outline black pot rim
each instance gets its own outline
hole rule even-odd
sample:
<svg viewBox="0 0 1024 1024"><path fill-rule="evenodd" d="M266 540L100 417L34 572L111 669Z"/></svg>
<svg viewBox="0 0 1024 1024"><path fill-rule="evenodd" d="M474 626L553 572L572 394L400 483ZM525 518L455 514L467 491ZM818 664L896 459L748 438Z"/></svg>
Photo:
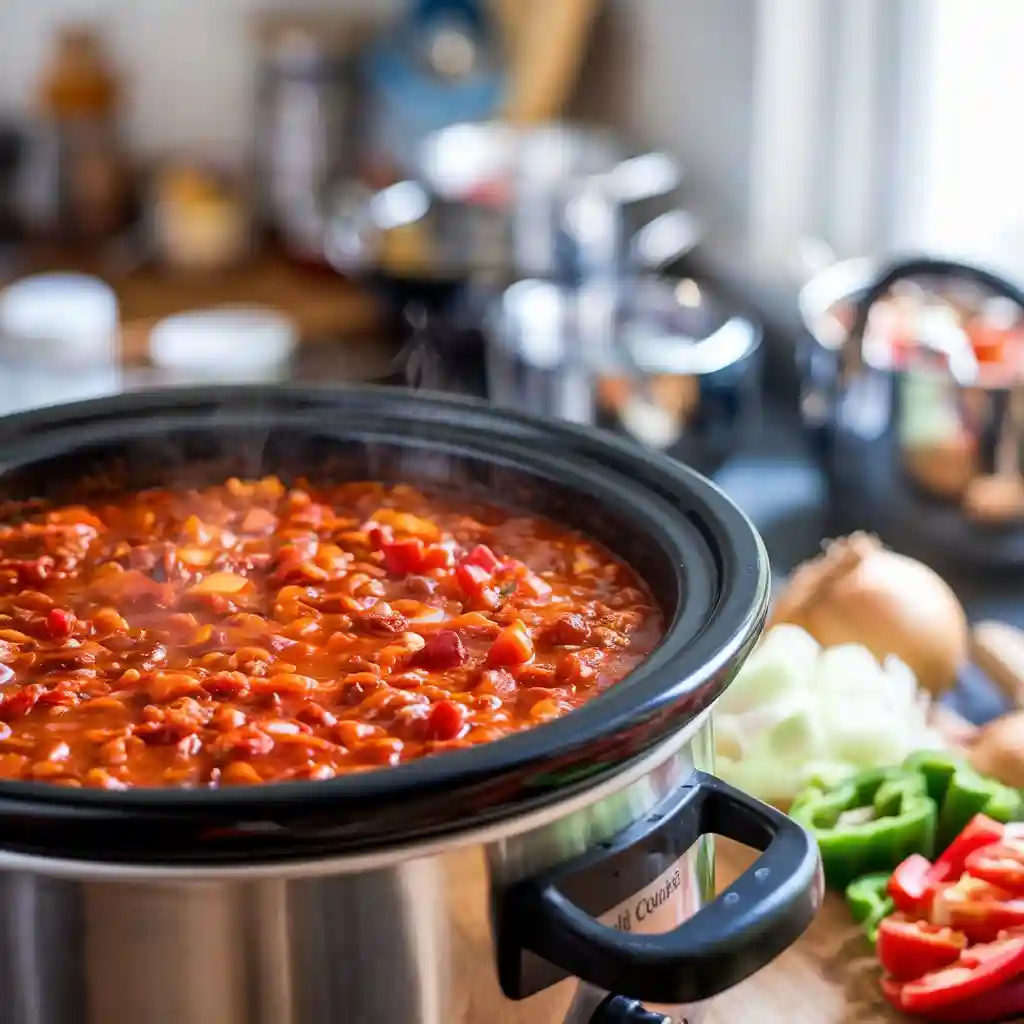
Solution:
<svg viewBox="0 0 1024 1024"><path fill-rule="evenodd" d="M770 583L767 553L753 525L716 486L683 465L604 432L494 408L474 399L369 386L254 385L171 388L129 393L0 418L0 465L31 463L53 438L88 438L91 430L115 440L122 425L170 422L194 429L211 428L236 416L287 423L289 416L320 424L333 413L350 421L364 417L374 430L404 430L406 440L458 435L485 461L501 449L524 461L530 449L565 465L565 473L634 488L637 528L660 531L665 510L674 503L679 522L710 551L717 571L705 619L698 626L677 614L660 648L623 682L566 717L495 742L398 766L329 780L214 790L136 789L120 792L62 788L43 783L0 781L0 848L56 856L182 863L334 854L472 826L556 800L606 776L683 728L718 697L758 637L767 612ZM684 567L673 567L683 586ZM693 634L679 644L680 630Z"/></svg>

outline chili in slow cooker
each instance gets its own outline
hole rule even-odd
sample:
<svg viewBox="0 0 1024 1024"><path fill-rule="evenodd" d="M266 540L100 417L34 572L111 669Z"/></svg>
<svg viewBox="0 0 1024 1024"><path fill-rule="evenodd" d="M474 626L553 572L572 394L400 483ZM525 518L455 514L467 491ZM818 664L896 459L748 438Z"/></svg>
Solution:
<svg viewBox="0 0 1024 1024"><path fill-rule="evenodd" d="M663 634L662 615L638 575L596 542L542 518L428 496L408 486L364 482L288 489L276 477L249 482L234 479L202 490L150 490L92 507L61 507L0 527L0 777L98 788L209 787L335 777L479 744L558 718L622 679L656 646Z"/></svg>

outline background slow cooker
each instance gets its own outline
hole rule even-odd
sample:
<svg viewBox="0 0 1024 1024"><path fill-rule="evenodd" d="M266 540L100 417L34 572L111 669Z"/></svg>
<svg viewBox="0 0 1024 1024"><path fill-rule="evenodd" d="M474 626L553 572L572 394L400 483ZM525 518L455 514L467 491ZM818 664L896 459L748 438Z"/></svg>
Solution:
<svg viewBox="0 0 1024 1024"><path fill-rule="evenodd" d="M643 574L667 614L668 634L656 652L624 682L564 719L479 748L331 781L214 791L85 791L28 783L0 782L0 992L6 1024L339 1024L385 1021L420 1024L641 1020L626 1000L601 1003L605 991L674 1006L705 999L754 973L804 930L821 900L817 853L810 838L787 818L702 773L711 766L710 707L756 641L767 610L769 575L764 548L749 522L717 489L688 469L608 435L504 412L465 400L372 388L246 387L143 392L0 419L0 460L6 517L30 497L84 502L117 488L206 483L231 474L396 479L485 494L498 503L551 516L604 542ZM715 902L709 833L727 835L768 852Z"/></svg>

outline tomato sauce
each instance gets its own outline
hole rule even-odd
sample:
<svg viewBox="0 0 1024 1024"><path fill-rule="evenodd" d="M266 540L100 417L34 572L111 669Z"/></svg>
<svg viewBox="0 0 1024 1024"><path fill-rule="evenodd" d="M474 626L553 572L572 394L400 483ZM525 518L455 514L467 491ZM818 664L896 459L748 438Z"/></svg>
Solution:
<svg viewBox="0 0 1024 1024"><path fill-rule="evenodd" d="M58 508L0 527L0 777L91 788L209 787L330 778L483 743L561 717L621 680L661 641L664 622L652 596L635 572L594 541L541 518L371 482L288 489L275 477L186 491L147 490L101 506Z"/></svg>

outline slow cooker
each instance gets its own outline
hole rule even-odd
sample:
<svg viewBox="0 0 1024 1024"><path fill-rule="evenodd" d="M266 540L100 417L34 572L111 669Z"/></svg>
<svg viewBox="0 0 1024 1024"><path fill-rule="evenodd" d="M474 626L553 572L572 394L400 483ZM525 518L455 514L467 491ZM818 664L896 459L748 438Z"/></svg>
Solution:
<svg viewBox="0 0 1024 1024"><path fill-rule="evenodd" d="M26 500L91 501L112 489L199 485L231 475L401 480L490 495L503 505L546 515L601 540L643 575L663 610L668 628L662 644L626 680L563 718L491 743L333 780L221 789L71 790L32 782L0 781L0 1002L4 1024L483 1024L699 1020L706 1000L764 967L804 932L823 893L813 840L787 817L713 778L711 710L762 631L769 597L769 561L754 528L720 491L686 467L607 434L489 408L474 401L380 388L248 387L144 391L0 419L5 517ZM748 871L716 898L711 835L725 835L763 852Z"/></svg>

